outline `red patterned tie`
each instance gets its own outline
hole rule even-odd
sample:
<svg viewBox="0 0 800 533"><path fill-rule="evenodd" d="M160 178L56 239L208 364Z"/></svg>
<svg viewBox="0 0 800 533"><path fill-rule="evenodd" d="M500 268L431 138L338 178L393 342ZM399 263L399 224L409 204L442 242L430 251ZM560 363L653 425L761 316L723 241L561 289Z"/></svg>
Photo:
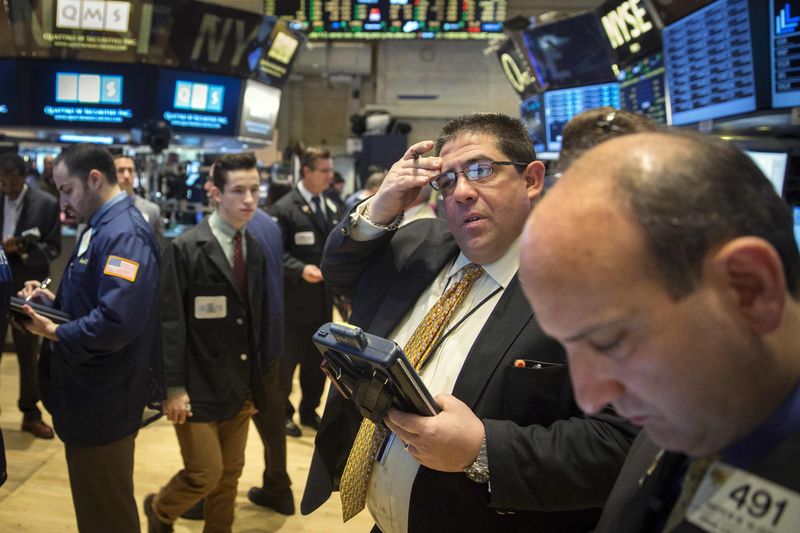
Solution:
<svg viewBox="0 0 800 533"><path fill-rule="evenodd" d="M240 295L244 298L247 296L247 281L245 261L244 259L242 247L242 233L237 231L233 238L234 245L232 266L234 275Z"/></svg>

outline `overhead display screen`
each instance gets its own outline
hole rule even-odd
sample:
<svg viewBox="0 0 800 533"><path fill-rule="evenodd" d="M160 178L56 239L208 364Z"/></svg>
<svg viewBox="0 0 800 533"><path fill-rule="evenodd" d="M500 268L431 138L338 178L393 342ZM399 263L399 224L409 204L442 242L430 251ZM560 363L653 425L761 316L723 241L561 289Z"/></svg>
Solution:
<svg viewBox="0 0 800 533"><path fill-rule="evenodd" d="M253 80L247 80L246 82L239 121L239 129L238 133L240 137L254 138L259 140L270 141L274 140L274 130L280 105L281 90Z"/></svg>
<svg viewBox="0 0 800 533"><path fill-rule="evenodd" d="M545 151L546 145L546 131L544 101L544 94L540 94L529 97L520 104L520 117L522 121L526 126L535 151L538 153Z"/></svg>
<svg viewBox="0 0 800 533"><path fill-rule="evenodd" d="M547 151L560 151L561 145L563 128L570 119L581 112L594 108L608 106L618 109L620 108L620 98L619 87L617 83L611 83L568 89L549 91L544 94Z"/></svg>
<svg viewBox="0 0 800 533"><path fill-rule="evenodd" d="M757 105L750 23L747 0L717 0L711 4L697 11L664 29L663 34L666 74L670 95L669 101L671 124L681 125L754 111Z"/></svg>
<svg viewBox="0 0 800 533"><path fill-rule="evenodd" d="M668 25L708 4L714 0L649 0L655 10L663 25Z"/></svg>
<svg viewBox="0 0 800 533"><path fill-rule="evenodd" d="M303 31L308 31L310 39L486 39L501 33L506 15L506 0L266 0L266 13L294 20Z"/></svg>
<svg viewBox="0 0 800 533"><path fill-rule="evenodd" d="M534 72L546 89L553 89L589 85L613 81L615 77L612 68L608 42L594 13L588 13L525 30L523 34Z"/></svg>
<svg viewBox="0 0 800 533"><path fill-rule="evenodd" d="M53 61L30 61L31 111L31 123L44 126L54 126L70 124L80 127L86 126L124 129L140 124L145 120L146 111L143 96L148 93L147 82L150 69L118 64Z"/></svg>
<svg viewBox="0 0 800 533"><path fill-rule="evenodd" d="M618 80L620 84L620 100L622 109L638 113L646 116L650 119L662 125L667 125L666 98L666 91L664 74L663 55L660 51L620 69Z"/></svg>
<svg viewBox="0 0 800 533"><path fill-rule="evenodd" d="M237 133L235 127L242 87L242 79L212 75L195 72L161 69L159 73L156 94L156 115L169 123L175 131L202 133L217 135L233 136Z"/></svg>
<svg viewBox="0 0 800 533"><path fill-rule="evenodd" d="M800 106L800 0L769 0L770 8L770 35L772 107L779 108Z"/></svg>
<svg viewBox="0 0 800 533"><path fill-rule="evenodd" d="M612 50L618 64L626 64L635 59L661 48L661 42L660 33L643 0L607 0L596 12Z"/></svg>
<svg viewBox="0 0 800 533"><path fill-rule="evenodd" d="M779 196L783 194L784 184L788 161L788 152L770 152L747 150L743 152L749 156L769 180Z"/></svg>
<svg viewBox="0 0 800 533"><path fill-rule="evenodd" d="M9 60L0 60L0 88L0 125L20 125L20 107L19 82L17 72L17 64L16 60L7 59Z"/></svg>

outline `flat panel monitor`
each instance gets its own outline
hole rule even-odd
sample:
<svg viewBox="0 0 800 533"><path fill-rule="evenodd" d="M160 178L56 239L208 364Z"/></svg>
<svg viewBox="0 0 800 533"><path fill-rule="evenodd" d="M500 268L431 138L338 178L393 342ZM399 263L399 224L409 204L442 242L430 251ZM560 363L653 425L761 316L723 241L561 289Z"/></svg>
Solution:
<svg viewBox="0 0 800 533"><path fill-rule="evenodd" d="M743 150L756 164L773 185L778 195L782 195L784 186L788 162L788 153L784 152L767 152L763 151Z"/></svg>
<svg viewBox="0 0 800 533"><path fill-rule="evenodd" d="M614 77L608 42L594 13L588 13L525 30L523 34L532 66L537 77L547 90L596 84L613 81Z"/></svg>
<svg viewBox="0 0 800 533"><path fill-rule="evenodd" d="M274 137L274 130L280 105L281 90L253 80L247 80L242 101L238 133L240 137L252 138L265 141L272 141Z"/></svg>
<svg viewBox="0 0 800 533"><path fill-rule="evenodd" d="M20 101L19 82L17 68L17 61L12 59L0 59L0 87L0 125L20 125Z"/></svg>
<svg viewBox="0 0 800 533"><path fill-rule="evenodd" d="M646 3L642 0L607 0L596 11L617 63L622 64L627 64L637 58L661 49L661 42L660 33Z"/></svg>
<svg viewBox="0 0 800 533"><path fill-rule="evenodd" d="M770 5L770 30L771 84L772 107L779 108L800 106L800 0L768 0Z"/></svg>
<svg viewBox="0 0 800 533"><path fill-rule="evenodd" d="M520 107L520 117L522 121L526 126L534 149L538 154L545 151L546 145L546 130L544 100L544 94L538 94L530 97L521 102Z"/></svg>
<svg viewBox="0 0 800 533"><path fill-rule="evenodd" d="M610 83L576 88L550 91L544 93L545 108L546 134L547 151L559 151L561 147L562 133L564 127L571 118L584 111L600 107L608 106L618 109L620 108L620 98L619 87L617 83Z"/></svg>
<svg viewBox="0 0 800 533"><path fill-rule="evenodd" d="M668 25L685 16L697 10L713 1L714 0L649 0L655 12L660 19L663 25Z"/></svg>
<svg viewBox="0 0 800 533"><path fill-rule="evenodd" d="M507 17L507 0L267 0L265 13L291 19L298 28L309 33L310 39L460 39L487 39L503 33L503 22Z"/></svg>
<svg viewBox="0 0 800 533"><path fill-rule="evenodd" d="M242 87L242 79L185 71L166 69L160 69L156 94L156 116L168 122L175 131L182 132L204 133L213 135L232 136L236 135L236 122Z"/></svg>
<svg viewBox="0 0 800 533"><path fill-rule="evenodd" d="M663 53L657 52L620 69L618 77L620 84L620 93L621 109L641 114L659 124L667 125L666 100L666 90L664 76Z"/></svg>
<svg viewBox="0 0 800 533"><path fill-rule="evenodd" d="M796 206L793 209L794 231L794 235L796 243L800 247L800 207Z"/></svg>
<svg viewBox="0 0 800 533"><path fill-rule="evenodd" d="M149 93L147 82L151 72L148 68L128 65L86 62L46 61L30 61L31 108L30 122L35 125L52 126L96 127L114 129L126 129L144 122L148 113L143 96Z"/></svg>
<svg viewBox="0 0 800 533"><path fill-rule="evenodd" d="M663 34L666 73L669 90L669 105L671 124L681 125L755 111L757 105L753 55L748 0L718 0L665 28Z"/></svg>

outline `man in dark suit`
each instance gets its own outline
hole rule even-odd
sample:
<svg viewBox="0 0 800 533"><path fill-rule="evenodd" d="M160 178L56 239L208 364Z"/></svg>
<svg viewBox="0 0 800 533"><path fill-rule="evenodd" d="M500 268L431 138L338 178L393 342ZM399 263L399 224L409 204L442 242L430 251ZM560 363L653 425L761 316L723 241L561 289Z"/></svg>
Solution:
<svg viewBox="0 0 800 533"><path fill-rule="evenodd" d="M633 448L602 517L600 532L797 531L800 482L800 258L792 231L792 213L754 163L730 143L697 134L679 133L650 133L627 136L601 144L574 162L529 220L523 241L521 280L542 328L566 345L577 403L589 414L610 405L644 431Z"/></svg>
<svg viewBox="0 0 800 533"><path fill-rule="evenodd" d="M2 242L12 273L14 293L22 289L26 280L43 280L50 276L49 263L60 254L61 242L60 210L56 199L49 194L25 183L25 164L22 158L15 154L4 154L0 159L0 202L2 209L0 213L0 226L3 232ZM23 414L22 429L39 438L51 439L54 435L52 429L43 421L37 404L39 397L37 374L37 361L41 338L17 328L12 328L12 335L19 364L20 390L18 405Z"/></svg>
<svg viewBox="0 0 800 533"><path fill-rule="evenodd" d="M295 188L270 207L269 212L279 224L283 235L284 255L286 338L285 357L281 364L281 382L287 398L286 433L297 438L302 433L293 420L295 409L288 400L295 368L300 364L300 384L302 395L299 410L301 424L318 429L319 417L316 412L324 388L325 378L319 367L322 358L310 340L320 325L331 320L333 300L319 268L325 241L330 231L338 222L341 216L338 206L324 195L333 177L333 162L327 149L308 147L301 158L301 179Z"/></svg>
<svg viewBox="0 0 800 533"><path fill-rule="evenodd" d="M385 421L392 431L371 461L365 500L381 531L587 531L594 525L632 438L626 426L613 416L583 417L573 401L563 349L540 330L517 282L518 241L525 219L542 192L544 165L536 159L522 122L499 114L472 114L448 122L437 141L417 142L391 169L377 194L362 204L330 235L322 270L334 290L345 291L353 298L352 324L407 346L450 290L478 265L484 269L438 335L419 373L443 410L436 417L421 417L391 409ZM332 391L326 404L301 509L305 514L315 510L337 488L341 492L350 469L354 439L363 421L353 404ZM404 210L430 182L444 195L449 220L421 219L398 230ZM434 147L435 157L420 157Z"/></svg>
<svg viewBox="0 0 800 533"><path fill-rule="evenodd" d="M264 358L267 347L267 300L265 296L266 263L261 247L245 228L258 209L259 175L253 154L229 154L221 157L214 163L212 196L217 209L199 224L172 241L165 254L163 277L164 295L164 352L168 391L165 409L166 417L174 423L185 466L155 495L147 495L144 504L150 531L171 531L173 522L200 499L205 498L204 517L208 531L229 531L233 522L237 484L242 471L250 416L267 405L264 378Z"/></svg>

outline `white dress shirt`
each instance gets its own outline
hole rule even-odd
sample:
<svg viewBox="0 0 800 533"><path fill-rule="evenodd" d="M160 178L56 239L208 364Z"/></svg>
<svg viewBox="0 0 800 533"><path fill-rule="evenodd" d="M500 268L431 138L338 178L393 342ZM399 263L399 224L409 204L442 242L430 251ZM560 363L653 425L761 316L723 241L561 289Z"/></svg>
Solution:
<svg viewBox="0 0 800 533"><path fill-rule="evenodd" d="M4 213L2 233L2 239L5 240L14 236L19 216L21 212L22 204L23 199L28 189L28 185L24 184L22 190L16 199L11 199L8 195L4 195Z"/></svg>

